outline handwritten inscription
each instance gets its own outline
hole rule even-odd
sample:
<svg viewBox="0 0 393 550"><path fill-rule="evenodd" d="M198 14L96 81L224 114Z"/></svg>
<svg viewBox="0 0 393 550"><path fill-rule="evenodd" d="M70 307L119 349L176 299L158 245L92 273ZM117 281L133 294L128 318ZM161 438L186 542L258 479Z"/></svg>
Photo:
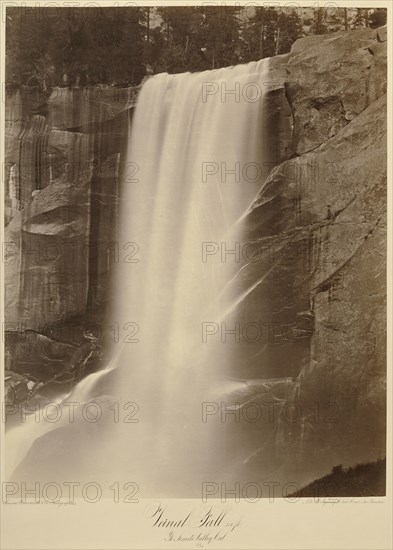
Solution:
<svg viewBox="0 0 393 550"><path fill-rule="evenodd" d="M224 540L240 526L241 522L241 518L235 518L229 507L223 508L216 508L212 506L208 508L188 510L180 515L170 511L169 507L158 504L148 510L148 518L151 523L151 527L160 529L165 528L170 529L166 536L165 541L183 543L191 542L195 543L196 547L202 548L212 543L216 543Z"/></svg>

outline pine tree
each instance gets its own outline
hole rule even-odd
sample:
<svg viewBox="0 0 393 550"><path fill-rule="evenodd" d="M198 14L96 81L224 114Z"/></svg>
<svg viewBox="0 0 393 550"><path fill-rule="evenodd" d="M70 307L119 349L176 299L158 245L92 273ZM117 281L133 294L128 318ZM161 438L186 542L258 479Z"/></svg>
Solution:
<svg viewBox="0 0 393 550"><path fill-rule="evenodd" d="M281 38L281 33L278 29L278 25L279 15L277 10L271 7L257 7L253 16L249 20L246 26L242 31L242 57L248 61L255 60L275 55Z"/></svg>
<svg viewBox="0 0 393 550"><path fill-rule="evenodd" d="M200 69L201 57L197 51L197 29L201 25L202 17L195 8L182 7L168 7L158 8L157 12L162 18L159 35L157 29L155 29L154 41L156 45L161 44L161 51L157 51L158 55L154 59L153 65L155 70L173 73Z"/></svg>
<svg viewBox="0 0 393 550"><path fill-rule="evenodd" d="M276 53L281 54L289 52L292 45L302 34L302 22L296 10L288 10L284 9L280 14L278 20L278 28L280 32L277 37L277 42Z"/></svg>
<svg viewBox="0 0 393 550"><path fill-rule="evenodd" d="M206 62L205 67L211 69L233 65L238 63L241 48L240 41L240 30L239 7L223 6L209 10L204 6L196 8L197 13L202 17L200 23L195 30L195 39L198 46L204 53Z"/></svg>
<svg viewBox="0 0 393 550"><path fill-rule="evenodd" d="M39 15L41 8L6 7L6 80L13 85L36 85L47 92L52 85L117 84L138 84L147 72L172 72L197 71L228 66L288 52L295 40L304 34L305 22L295 9L260 6L248 8L246 17L244 8L233 6L187 6L149 8L140 7L75 9L45 7L45 17ZM375 28L386 23L386 9L378 8L373 9L359 8L355 10L339 7L314 9L314 16L308 33L321 34L337 30L347 30L352 27L369 26Z"/></svg>
<svg viewBox="0 0 393 550"><path fill-rule="evenodd" d="M314 13L314 18L311 29L313 34L324 34L327 32L328 28L326 23L327 17L326 9L322 8L317 8Z"/></svg>
<svg viewBox="0 0 393 550"><path fill-rule="evenodd" d="M327 24L329 31L334 32L341 30L348 30L348 19L347 8L340 8L331 8L327 10Z"/></svg>
<svg viewBox="0 0 393 550"><path fill-rule="evenodd" d="M369 21L369 8L357 8L357 10L353 23L354 28L363 27L368 27L370 22Z"/></svg>

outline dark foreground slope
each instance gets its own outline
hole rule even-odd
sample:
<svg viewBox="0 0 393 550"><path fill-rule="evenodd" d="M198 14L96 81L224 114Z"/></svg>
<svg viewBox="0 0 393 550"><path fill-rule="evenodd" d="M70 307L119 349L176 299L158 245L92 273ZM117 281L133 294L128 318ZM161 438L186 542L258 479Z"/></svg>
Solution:
<svg viewBox="0 0 393 550"><path fill-rule="evenodd" d="M361 497L386 496L386 459L382 459L375 462L361 464L348 468L344 468L340 465L334 467L331 473L309 484L298 491L289 496L294 498L317 497Z"/></svg>

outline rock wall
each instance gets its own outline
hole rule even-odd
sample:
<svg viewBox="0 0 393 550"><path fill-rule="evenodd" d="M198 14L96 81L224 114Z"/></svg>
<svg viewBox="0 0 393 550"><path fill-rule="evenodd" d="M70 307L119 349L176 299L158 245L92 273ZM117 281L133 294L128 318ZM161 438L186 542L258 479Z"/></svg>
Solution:
<svg viewBox="0 0 393 550"><path fill-rule="evenodd" d="M278 415L274 428L259 425L261 445L246 458L260 471L265 471L268 463L272 471L293 472L293 479L307 482L334 464L351 464L378 459L385 455L386 305L386 193L387 186L386 113L386 28L364 29L301 39L295 43L287 59L286 74L282 79L282 95L286 97L293 117L292 149L288 158L273 169L247 215L241 244L257 243L268 252L243 263L239 275L248 290L231 319L243 324L267 320L268 334L256 343L247 361L240 361L251 345L233 347L239 358L238 366L231 375L249 381L241 402L274 400L287 416ZM264 379L281 378L267 388ZM234 393L232 402L239 401L239 393ZM279 61L272 57L272 68Z"/></svg>
<svg viewBox="0 0 393 550"><path fill-rule="evenodd" d="M46 98L35 88L25 88L17 92L9 92L6 103L5 204L6 225L3 252L5 271L6 340L13 370L22 372L39 370L38 365L42 363L42 351L26 345L26 335L32 331L45 335L58 342L79 345L84 342L83 333L87 326L98 336L109 298L109 275L116 261L118 204L121 182L121 156L126 145L130 118L136 98L136 90L107 87L88 88L55 88ZM55 360L52 347L48 346L47 354ZM42 376L49 370L44 366Z"/></svg>
<svg viewBox="0 0 393 550"><path fill-rule="evenodd" d="M8 95L6 105L6 162L5 177L6 233L4 250L6 263L6 308L8 325L18 324L26 329L40 330L46 325L84 314L104 301L109 255L116 239L117 206L120 182L119 173L121 152L127 140L130 107L134 102L134 89L105 88L56 88L47 99L30 88Z"/></svg>

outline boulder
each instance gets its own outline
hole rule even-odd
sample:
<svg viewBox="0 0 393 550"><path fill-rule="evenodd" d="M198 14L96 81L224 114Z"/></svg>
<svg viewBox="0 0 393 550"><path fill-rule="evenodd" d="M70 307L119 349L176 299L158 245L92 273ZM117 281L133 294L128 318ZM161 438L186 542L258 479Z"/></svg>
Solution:
<svg viewBox="0 0 393 550"><path fill-rule="evenodd" d="M386 92L386 44L379 41L380 29L361 28L350 32L339 31L335 33L304 38L296 41L292 48L287 67L288 77L285 84L288 98L292 107L295 125L294 148L297 154L302 154L313 149L332 137L368 106Z"/></svg>

